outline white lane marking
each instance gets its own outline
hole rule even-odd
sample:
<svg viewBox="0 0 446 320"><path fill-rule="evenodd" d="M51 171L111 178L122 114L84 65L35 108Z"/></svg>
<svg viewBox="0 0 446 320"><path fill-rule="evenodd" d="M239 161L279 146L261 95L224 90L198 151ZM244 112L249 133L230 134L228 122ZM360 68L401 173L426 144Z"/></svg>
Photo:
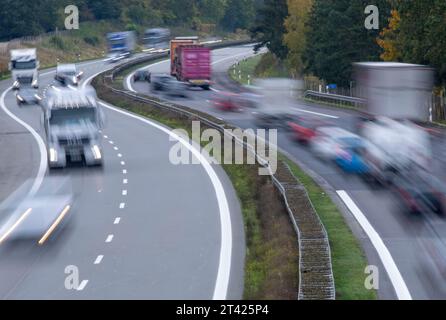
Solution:
<svg viewBox="0 0 446 320"><path fill-rule="evenodd" d="M94 262L95 265L100 264L104 256L102 255L98 255L95 261Z"/></svg>
<svg viewBox="0 0 446 320"><path fill-rule="evenodd" d="M102 136L106 139L108 139L108 136L106 135Z"/></svg>
<svg viewBox="0 0 446 320"><path fill-rule="evenodd" d="M32 127L12 113L7 107L5 103L5 97L8 92L13 88L11 86L1 94L0 101L0 105L4 112L10 117L21 125L32 134L38 145L39 150L40 154L40 162L38 172L33 184L29 192L29 196L34 196L39 189L42 183L46 173L47 169L47 152L45 144L41 137Z"/></svg>
<svg viewBox="0 0 446 320"><path fill-rule="evenodd" d="M114 223L116 225L120 223L121 218L120 217L116 217L118 218L115 218Z"/></svg>
<svg viewBox="0 0 446 320"><path fill-rule="evenodd" d="M112 241L114 237L114 236L115 235L112 234L108 235L105 241L107 243L113 242Z"/></svg>
<svg viewBox="0 0 446 320"><path fill-rule="evenodd" d="M115 146L114 149L114 150L118 151L119 149L119 148Z"/></svg>
<svg viewBox="0 0 446 320"><path fill-rule="evenodd" d="M112 146L114 143L113 141L109 141L109 142Z"/></svg>
<svg viewBox="0 0 446 320"><path fill-rule="evenodd" d="M127 196L128 192L127 190L122 190L122 194L123 196Z"/></svg>
<svg viewBox="0 0 446 320"><path fill-rule="evenodd" d="M124 209L125 207L125 203L120 203L119 207L120 209Z"/></svg>
<svg viewBox="0 0 446 320"><path fill-rule="evenodd" d="M152 126L164 132L182 144L197 158L208 175L213 185L219 208L221 233L219 261L216 281L213 296L213 300L222 300L226 299L231 271L232 245L232 227L229 206L224 188L218 176L208 161L196 148L183 138L175 133L164 127L149 120L113 107L105 103L100 102L104 107L132 118L136 119Z"/></svg>
<svg viewBox="0 0 446 320"><path fill-rule="evenodd" d="M123 184L128 184L128 179L123 179Z"/></svg>
<svg viewBox="0 0 446 320"><path fill-rule="evenodd" d="M117 156L120 158L122 158L122 154L119 153Z"/></svg>
<svg viewBox="0 0 446 320"><path fill-rule="evenodd" d="M136 93L137 91L133 89L133 88L131 80L132 79L135 72L139 70L142 70L147 69L154 66L170 61L170 59L165 59L167 60L163 60L156 63L151 64L145 67L139 69L135 71L129 75L127 76L126 81L127 89L128 89L132 92Z"/></svg>
<svg viewBox="0 0 446 320"><path fill-rule="evenodd" d="M126 162L122 161L119 163L123 166L126 164L124 163Z"/></svg>
<svg viewBox="0 0 446 320"><path fill-rule="evenodd" d="M75 290L80 291L84 290L89 281L90 280L83 280L77 288L77 289Z"/></svg>
<svg viewBox="0 0 446 320"><path fill-rule="evenodd" d="M122 173L125 174L127 174L127 170L125 169L123 169Z"/></svg>
<svg viewBox="0 0 446 320"><path fill-rule="evenodd" d="M131 118L136 119L153 127L165 133L185 146L199 161L211 180L218 203L220 218L220 226L221 230L220 235L220 249L217 275L213 295L213 300L225 300L227 295L231 270L232 248L232 227L231 216L225 190L218 176L206 158L202 155L200 150L198 150L186 140L174 132L150 120L134 114L132 114L103 102L99 103L106 108ZM95 77L102 72L93 75L84 82L88 83Z"/></svg>
<svg viewBox="0 0 446 320"><path fill-rule="evenodd" d="M338 190L337 193L357 220L371 241L381 260L388 274L399 300L412 300L411 295L401 274L389 251L380 236L370 223L365 216L350 197L344 190Z"/></svg>
<svg viewBox="0 0 446 320"><path fill-rule="evenodd" d="M304 109L293 107L293 109L306 113L312 114L334 119L339 119L339 117L338 116L334 116L322 113L311 111L306 110Z"/></svg>

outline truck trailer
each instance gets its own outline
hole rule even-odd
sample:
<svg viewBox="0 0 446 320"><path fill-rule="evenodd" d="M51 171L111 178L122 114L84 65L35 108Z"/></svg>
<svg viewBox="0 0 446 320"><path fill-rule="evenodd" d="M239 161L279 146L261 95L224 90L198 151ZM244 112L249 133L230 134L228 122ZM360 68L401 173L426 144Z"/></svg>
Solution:
<svg viewBox="0 0 446 320"><path fill-rule="evenodd" d="M108 33L106 39L107 37L108 51L108 56L113 59L121 59L130 56L134 52L136 44L136 37L134 31L126 31L122 32L118 32Z"/></svg>
<svg viewBox="0 0 446 320"><path fill-rule="evenodd" d="M180 45L175 50L172 68L172 74L180 81L185 82L193 86L201 87L206 90L210 90L211 78L211 52L209 48L196 44L190 45Z"/></svg>

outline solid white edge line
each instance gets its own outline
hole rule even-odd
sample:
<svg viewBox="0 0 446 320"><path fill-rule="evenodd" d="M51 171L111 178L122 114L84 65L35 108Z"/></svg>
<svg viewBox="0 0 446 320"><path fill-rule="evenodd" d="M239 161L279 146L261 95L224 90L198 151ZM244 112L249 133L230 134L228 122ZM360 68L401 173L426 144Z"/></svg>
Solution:
<svg viewBox="0 0 446 320"><path fill-rule="evenodd" d="M343 190L339 190L336 192L354 216L371 241L383 264L391 281L399 300L412 300L412 297L400 272L389 251L380 236L367 219L348 194L348 193Z"/></svg>
<svg viewBox="0 0 446 320"><path fill-rule="evenodd" d="M25 128L25 129L29 131L37 142L40 154L40 162L38 172L33 184L28 194L31 197L35 195L43 182L47 169L47 153L45 144L43 140L39 134L29 125L25 122L19 118L8 109L5 103L5 99L6 95L12 88L12 87L7 88L2 94L0 98L0 105L4 112L10 117Z"/></svg>
<svg viewBox="0 0 446 320"><path fill-rule="evenodd" d="M109 109L135 119L139 120L156 128L162 131L185 146L200 162L208 175L213 185L219 207L221 231L221 243L219 263L216 282L213 297L214 300L222 300L226 299L229 284L229 280L231 268L232 244L232 229L230 212L225 191L222 184L214 170L208 161L199 151L183 138L168 129L149 120L113 107L101 101L100 104Z"/></svg>
<svg viewBox="0 0 446 320"><path fill-rule="evenodd" d="M183 145L198 159L208 175L212 183L216 195L219 208L221 233L221 244L219 258L219 262L216 281L213 296L213 300L226 300L231 270L232 250L232 226L229 206L224 188L215 171L205 157L192 145L182 137L168 129L154 122L140 116L122 110L101 101L99 103L106 108L129 117L143 122L165 133L175 140L179 141ZM103 72L99 72L86 80L82 85L85 86L95 77Z"/></svg>

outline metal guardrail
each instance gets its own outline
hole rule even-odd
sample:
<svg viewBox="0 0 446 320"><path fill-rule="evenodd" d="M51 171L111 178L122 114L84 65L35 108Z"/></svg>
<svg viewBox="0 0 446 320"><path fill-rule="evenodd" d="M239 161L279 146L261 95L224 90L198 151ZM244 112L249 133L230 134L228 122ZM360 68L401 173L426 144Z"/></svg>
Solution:
<svg viewBox="0 0 446 320"><path fill-rule="evenodd" d="M299 286L298 299L324 299L331 300L335 299L335 287L332 269L330 246L327 233L317 214L316 214L320 229L319 236L312 238L305 238L299 228L299 222L289 203L287 196L287 190L291 187L283 184L272 170L267 160L258 155L254 146L241 139L226 129L233 126L228 126L224 123L217 123L195 112L185 109L182 106L156 100L152 98L128 91L114 88L103 81L102 84L115 93L129 98L133 100L151 105L165 110L170 112L174 112L194 120L199 120L208 126L217 130L224 135L229 137L238 144L242 146L249 152L253 154L260 166L268 170L275 186L281 195L283 199L294 228L298 238L299 254ZM101 74L98 77L104 76L104 80L108 78L112 81L117 73L143 62L153 61L162 58L166 54L162 54L139 59L123 64ZM306 277L306 275L311 275L312 272L316 273L318 281L310 281L316 277ZM316 261L313 257L315 252L323 253L318 255ZM315 213L314 207L309 199L306 189L305 193L312 207ZM226 47L225 43L219 43L218 47ZM269 142L263 141L267 143L270 148L278 148L269 144Z"/></svg>
<svg viewBox="0 0 446 320"><path fill-rule="evenodd" d="M313 97L317 99L325 100L336 101L343 103L350 103L354 105L354 106L358 106L366 104L366 100L361 98L355 97L346 96L334 94L317 92L318 91L306 90L304 94L304 98Z"/></svg>

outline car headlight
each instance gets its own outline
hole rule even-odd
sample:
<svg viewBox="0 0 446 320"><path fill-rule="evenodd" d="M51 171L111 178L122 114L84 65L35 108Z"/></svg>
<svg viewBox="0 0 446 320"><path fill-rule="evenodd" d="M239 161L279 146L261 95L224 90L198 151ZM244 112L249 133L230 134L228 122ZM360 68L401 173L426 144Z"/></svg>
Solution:
<svg viewBox="0 0 446 320"><path fill-rule="evenodd" d="M17 98L20 102L24 102L24 100L18 93L16 96Z"/></svg>
<svg viewBox="0 0 446 320"><path fill-rule="evenodd" d="M93 155L95 159L96 160L100 160L102 157L101 152L98 146L97 145L93 145L91 149L93 153Z"/></svg>
<svg viewBox="0 0 446 320"><path fill-rule="evenodd" d="M57 162L57 152L54 148L50 148L50 162Z"/></svg>
<svg viewBox="0 0 446 320"><path fill-rule="evenodd" d="M78 81L77 77L73 77L72 82L74 83L72 84L77 84L78 82Z"/></svg>
<svg viewBox="0 0 446 320"><path fill-rule="evenodd" d="M16 80L13 84L13 88L16 89L20 87L20 83Z"/></svg>
<svg viewBox="0 0 446 320"><path fill-rule="evenodd" d="M38 86L38 80L36 79L32 81L32 87L37 88Z"/></svg>

